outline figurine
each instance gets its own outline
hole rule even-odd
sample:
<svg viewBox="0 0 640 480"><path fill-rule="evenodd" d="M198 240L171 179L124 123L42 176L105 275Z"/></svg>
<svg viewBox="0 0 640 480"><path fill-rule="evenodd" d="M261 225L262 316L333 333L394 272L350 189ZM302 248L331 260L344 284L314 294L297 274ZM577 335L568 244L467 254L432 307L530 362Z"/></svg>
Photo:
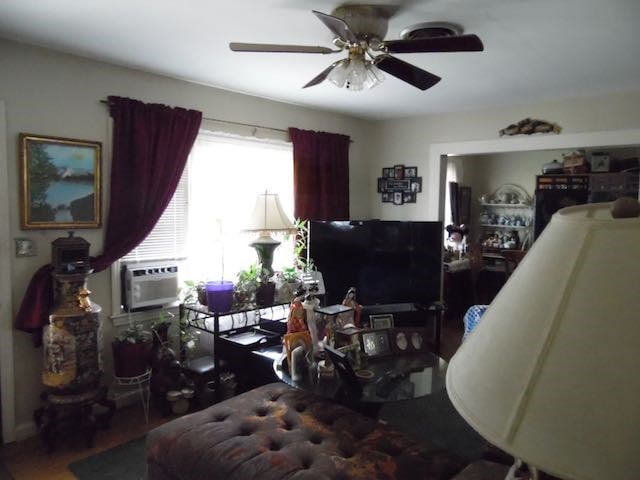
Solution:
<svg viewBox="0 0 640 480"><path fill-rule="evenodd" d="M356 287L350 287L342 303L345 306L351 307L353 311L341 314L340 322L343 328L346 324L351 323L357 328L361 328L361 313L362 309L361 305L357 302L356 295Z"/></svg>
<svg viewBox="0 0 640 480"><path fill-rule="evenodd" d="M303 303L306 293L303 289L296 291L296 293L290 307L290 311L287 323L287 333L294 333L308 330L308 327L306 319L306 314Z"/></svg>
<svg viewBox="0 0 640 480"><path fill-rule="evenodd" d="M526 134L528 135L536 133L550 133L552 132L558 134L561 132L561 127L557 124L537 119L525 118L516 124L512 124L499 131L499 136L510 135Z"/></svg>

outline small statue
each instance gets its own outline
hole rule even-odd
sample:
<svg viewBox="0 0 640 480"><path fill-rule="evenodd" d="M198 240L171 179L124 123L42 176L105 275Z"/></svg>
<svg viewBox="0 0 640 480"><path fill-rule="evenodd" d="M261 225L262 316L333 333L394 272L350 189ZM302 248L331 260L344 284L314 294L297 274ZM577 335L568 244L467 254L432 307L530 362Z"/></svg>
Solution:
<svg viewBox="0 0 640 480"><path fill-rule="evenodd" d="M356 295L356 287L350 287L342 303L345 306L351 307L354 310L351 312L347 312L344 317L340 319L340 323L341 323L343 327L348 323L352 323L356 328L361 328L361 313L362 309L361 305L357 302Z"/></svg>
<svg viewBox="0 0 640 480"><path fill-rule="evenodd" d="M83 310L87 312L91 312L92 310L91 302L89 296L92 292L86 288L81 288L78 292L77 298L78 300L78 306Z"/></svg>
<svg viewBox="0 0 640 480"><path fill-rule="evenodd" d="M308 330L308 327L306 319L306 314L303 303L306 293L303 289L296 291L296 293L290 307L290 311L287 323L287 333L294 333Z"/></svg>
<svg viewBox="0 0 640 480"><path fill-rule="evenodd" d="M516 124L512 124L503 129L499 130L499 136L524 134L529 135L536 133L554 133L559 134L561 131L561 127L557 124L537 119L525 118Z"/></svg>

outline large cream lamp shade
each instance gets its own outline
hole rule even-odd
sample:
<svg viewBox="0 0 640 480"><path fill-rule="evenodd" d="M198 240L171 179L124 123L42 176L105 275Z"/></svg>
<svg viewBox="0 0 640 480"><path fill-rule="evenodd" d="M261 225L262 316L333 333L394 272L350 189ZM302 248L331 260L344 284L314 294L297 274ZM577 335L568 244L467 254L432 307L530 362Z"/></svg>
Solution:
<svg viewBox="0 0 640 480"><path fill-rule="evenodd" d="M613 218L610 212L614 204L591 204L566 208L557 212L489 307L478 325L451 360L447 375L447 391L456 409L478 432L494 445L537 468L564 479L597 480L639 480L640 476L640 223L637 200L623 199L614 209L630 211L631 218Z"/></svg>

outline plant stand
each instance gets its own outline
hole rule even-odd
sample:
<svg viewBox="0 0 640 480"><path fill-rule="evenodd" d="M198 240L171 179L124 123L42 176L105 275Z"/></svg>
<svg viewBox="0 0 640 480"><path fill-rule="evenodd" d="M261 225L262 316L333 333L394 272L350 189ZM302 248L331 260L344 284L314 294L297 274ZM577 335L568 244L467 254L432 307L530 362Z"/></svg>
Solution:
<svg viewBox="0 0 640 480"><path fill-rule="evenodd" d="M135 386L137 388L142 406L146 424L148 424L149 416L150 390L151 368L147 368L146 372L141 375L133 377L114 377L115 384L123 386Z"/></svg>

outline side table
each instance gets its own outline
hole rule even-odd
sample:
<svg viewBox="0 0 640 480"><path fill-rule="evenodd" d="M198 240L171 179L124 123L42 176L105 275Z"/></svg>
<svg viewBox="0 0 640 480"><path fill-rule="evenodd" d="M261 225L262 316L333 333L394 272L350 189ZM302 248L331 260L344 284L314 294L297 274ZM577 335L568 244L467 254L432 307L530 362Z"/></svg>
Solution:
<svg viewBox="0 0 640 480"><path fill-rule="evenodd" d="M41 437L47 452L52 452L55 447L55 436L62 432L64 428L71 428L84 434L86 447L92 447L95 434L98 426L106 430L115 411L115 403L107 398L107 389L104 385L99 387L82 393L70 395L58 395L45 392L40 396L45 404L34 412L34 420L40 431ZM94 411L94 405L99 405L105 408L106 412L98 413Z"/></svg>
<svg viewBox="0 0 640 480"><path fill-rule="evenodd" d="M142 375L131 377L114 377L115 384L123 386L133 386L137 387L143 409L146 424L148 423L149 415L150 393L150 383L152 368L148 368Z"/></svg>

